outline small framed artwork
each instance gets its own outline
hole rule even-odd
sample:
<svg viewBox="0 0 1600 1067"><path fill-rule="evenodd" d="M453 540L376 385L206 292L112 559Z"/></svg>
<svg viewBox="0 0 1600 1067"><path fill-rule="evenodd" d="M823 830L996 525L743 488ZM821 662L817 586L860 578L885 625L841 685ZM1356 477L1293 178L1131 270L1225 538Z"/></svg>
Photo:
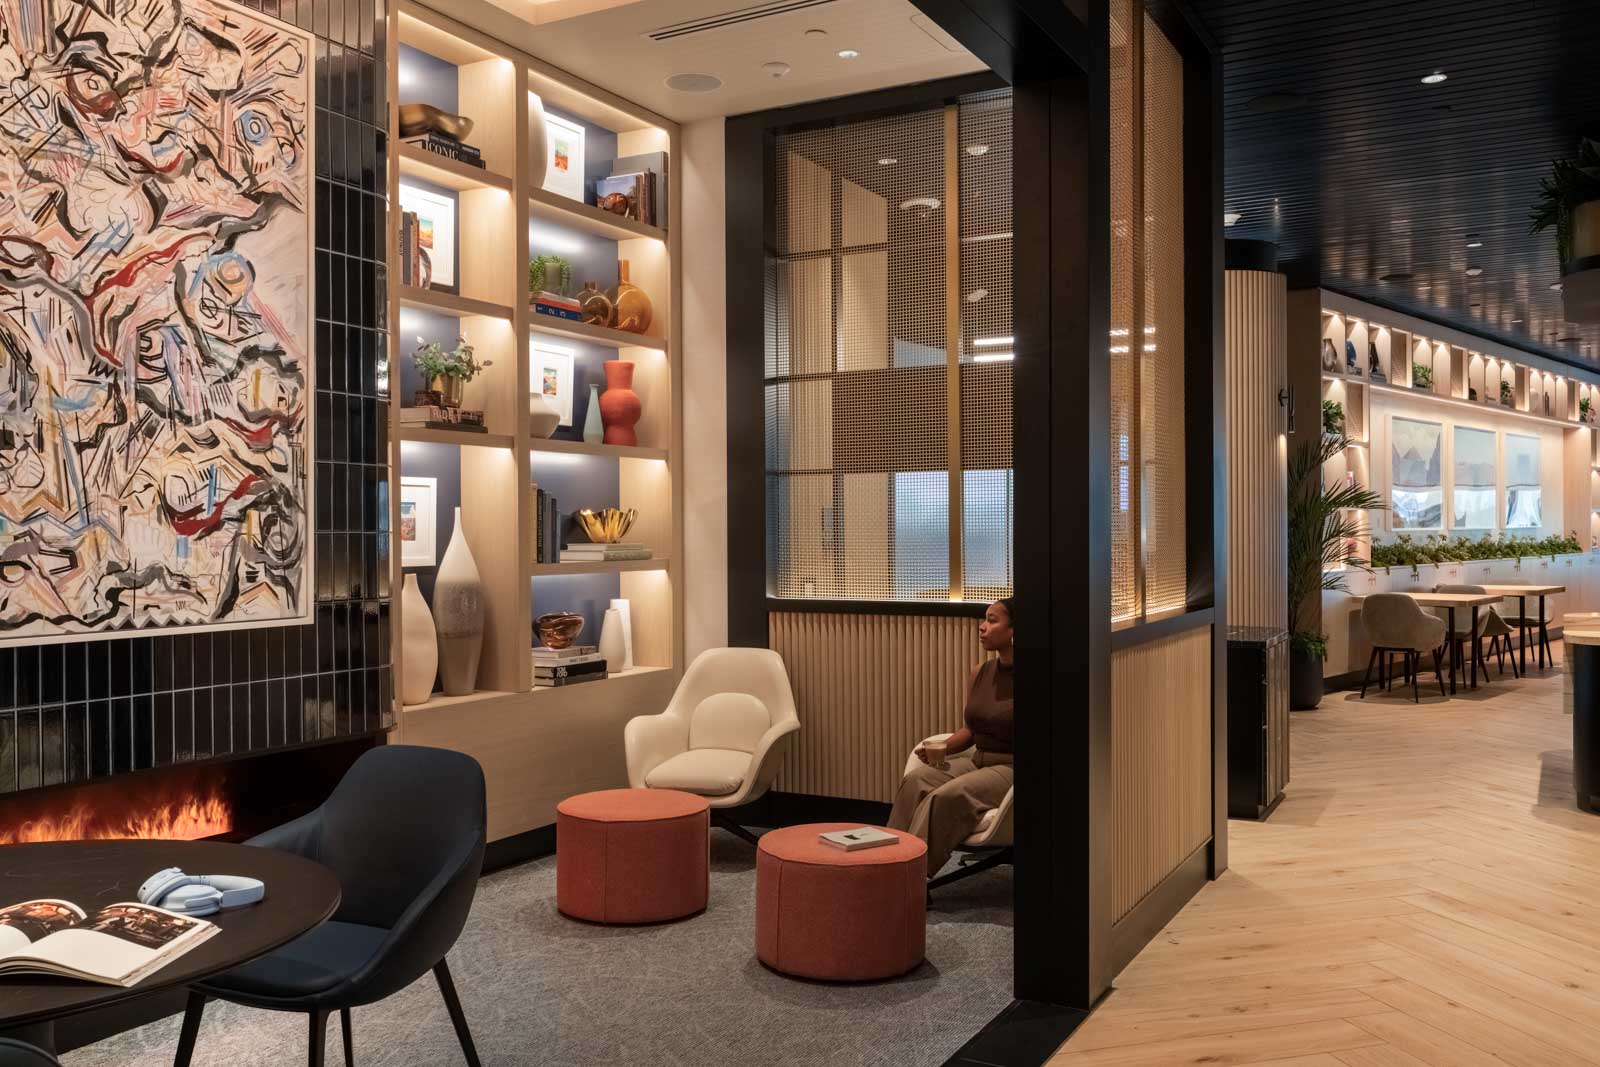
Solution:
<svg viewBox="0 0 1600 1067"><path fill-rule="evenodd" d="M546 190L581 202L585 201L585 174L584 127L546 112L545 120L547 128L546 149L549 154L544 185Z"/></svg>
<svg viewBox="0 0 1600 1067"><path fill-rule="evenodd" d="M437 565L436 534L436 516L437 478L402 476L400 481L399 524L402 564L403 568L431 568Z"/></svg>
<svg viewBox="0 0 1600 1067"><path fill-rule="evenodd" d="M536 340L532 343L532 357L533 361L531 381L557 408L561 414L560 426L566 427L573 425L573 402L574 350L569 347Z"/></svg>
<svg viewBox="0 0 1600 1067"><path fill-rule="evenodd" d="M456 221L457 203L454 195L445 195L401 182L399 189L402 210L417 215L417 241L422 250L427 253L431 267L431 287L456 293L457 226Z"/></svg>

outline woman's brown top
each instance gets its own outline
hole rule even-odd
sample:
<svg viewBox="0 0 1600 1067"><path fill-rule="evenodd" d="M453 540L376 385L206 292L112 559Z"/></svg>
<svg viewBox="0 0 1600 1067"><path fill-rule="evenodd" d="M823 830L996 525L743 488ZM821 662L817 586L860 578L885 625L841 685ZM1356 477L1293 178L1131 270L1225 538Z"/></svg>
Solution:
<svg viewBox="0 0 1600 1067"><path fill-rule="evenodd" d="M976 748L984 753L1011 754L1013 750L1013 669L992 658L981 665L970 687L964 712L964 724L972 732Z"/></svg>

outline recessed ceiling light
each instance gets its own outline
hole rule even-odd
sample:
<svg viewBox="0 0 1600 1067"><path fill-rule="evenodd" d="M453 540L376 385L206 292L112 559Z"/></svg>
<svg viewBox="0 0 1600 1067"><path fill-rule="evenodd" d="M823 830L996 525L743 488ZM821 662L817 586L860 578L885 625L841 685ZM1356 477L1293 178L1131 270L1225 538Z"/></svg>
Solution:
<svg viewBox="0 0 1600 1067"><path fill-rule="evenodd" d="M989 353L975 354L972 362L979 363L1008 362L1013 360L1015 353L1009 352Z"/></svg>
<svg viewBox="0 0 1600 1067"><path fill-rule="evenodd" d="M858 57L860 53L854 49L841 49L836 53L839 58L844 59L853 59Z"/></svg>
<svg viewBox="0 0 1600 1067"><path fill-rule="evenodd" d="M1388 273L1380 276L1380 281L1392 283L1407 281L1411 280L1415 276L1410 272L1405 271Z"/></svg>
<svg viewBox="0 0 1600 1067"><path fill-rule="evenodd" d="M889 157L880 157L877 161L878 165L883 166L891 166L896 164L900 161L895 157Z"/></svg>
<svg viewBox="0 0 1600 1067"><path fill-rule="evenodd" d="M966 302L970 304L975 304L982 301L988 294L987 289L981 288L977 288L967 293L965 297Z"/></svg>
<svg viewBox="0 0 1600 1067"><path fill-rule="evenodd" d="M761 69L770 76L774 78L781 78L790 73L791 68L790 64L780 61L770 61L763 64Z"/></svg>
<svg viewBox="0 0 1600 1067"><path fill-rule="evenodd" d="M1417 287L1419 291L1429 291L1433 288L1431 284L1425 284Z"/></svg>
<svg viewBox="0 0 1600 1067"><path fill-rule="evenodd" d="M965 151L971 156L976 157L980 157L986 154L989 150L989 145L985 144L973 144L966 146Z"/></svg>
<svg viewBox="0 0 1600 1067"><path fill-rule="evenodd" d="M1558 291L1558 292L1563 290L1563 283L1559 282L1552 284L1549 288L1554 291Z"/></svg>
<svg viewBox="0 0 1600 1067"><path fill-rule="evenodd" d="M1483 241L1471 241L1466 244L1467 249L1475 249L1483 247Z"/></svg>
<svg viewBox="0 0 1600 1067"><path fill-rule="evenodd" d="M1422 77L1421 82L1428 85L1433 85L1442 83L1447 80L1448 75L1441 71L1435 71Z"/></svg>
<svg viewBox="0 0 1600 1067"><path fill-rule="evenodd" d="M996 336L992 337L981 337L977 338L972 342L975 347L992 347L1009 346L1013 344L1013 337L1009 336Z"/></svg>
<svg viewBox="0 0 1600 1067"><path fill-rule="evenodd" d="M897 206L903 211L919 209L928 212L938 209L941 205L940 199L932 197L915 197L903 201Z"/></svg>
<svg viewBox="0 0 1600 1067"><path fill-rule="evenodd" d="M676 73L665 79L666 86L676 91L690 93L704 93L713 92L721 88L723 83L721 78L713 74L705 73Z"/></svg>
<svg viewBox="0 0 1600 1067"><path fill-rule="evenodd" d="M1242 217L1242 214L1238 212L1226 212L1223 217L1225 227L1231 227L1238 223Z"/></svg>
<svg viewBox="0 0 1600 1067"><path fill-rule="evenodd" d="M1475 277L1480 276L1483 272L1481 267L1474 266L1466 269L1465 274L1470 277Z"/></svg>

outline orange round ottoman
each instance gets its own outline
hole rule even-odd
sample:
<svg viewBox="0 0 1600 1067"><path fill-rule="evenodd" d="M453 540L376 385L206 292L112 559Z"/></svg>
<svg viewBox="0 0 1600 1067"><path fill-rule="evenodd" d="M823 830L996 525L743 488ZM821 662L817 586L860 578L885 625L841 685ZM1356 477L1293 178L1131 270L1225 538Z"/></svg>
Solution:
<svg viewBox="0 0 1600 1067"><path fill-rule="evenodd" d="M681 791L647 789L615 789L582 794L565 799L557 806L557 905L560 912L572 918L611 924L646 923L678 919L706 909L709 885L709 805L704 798Z"/></svg>
<svg viewBox="0 0 1600 1067"><path fill-rule="evenodd" d="M925 954L926 844L911 834L897 831L900 843L848 852L820 842L820 833L858 828L859 822L803 825L769 831L759 839L757 862L756 940L758 960L774 970L806 978L836 980L870 980L898 976L918 966Z"/></svg>

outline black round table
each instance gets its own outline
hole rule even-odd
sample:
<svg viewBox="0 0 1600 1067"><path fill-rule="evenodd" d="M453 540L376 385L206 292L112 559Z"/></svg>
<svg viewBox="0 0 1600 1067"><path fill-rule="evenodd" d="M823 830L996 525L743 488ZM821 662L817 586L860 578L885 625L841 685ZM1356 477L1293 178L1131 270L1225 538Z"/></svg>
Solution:
<svg viewBox="0 0 1600 1067"><path fill-rule="evenodd" d="M329 919L340 904L340 886L332 871L314 862L285 852L230 843L199 841L120 840L45 843L0 847L0 908L40 897L67 900L90 912L109 904L137 901L137 888L156 871L175 866L190 874L223 874L253 877L264 881L267 893L260 903L207 916L220 932L129 988L39 975L0 977L0 1034L31 1035L36 1044L49 1039L49 1025L54 1020L128 999L201 981L267 954Z"/></svg>

